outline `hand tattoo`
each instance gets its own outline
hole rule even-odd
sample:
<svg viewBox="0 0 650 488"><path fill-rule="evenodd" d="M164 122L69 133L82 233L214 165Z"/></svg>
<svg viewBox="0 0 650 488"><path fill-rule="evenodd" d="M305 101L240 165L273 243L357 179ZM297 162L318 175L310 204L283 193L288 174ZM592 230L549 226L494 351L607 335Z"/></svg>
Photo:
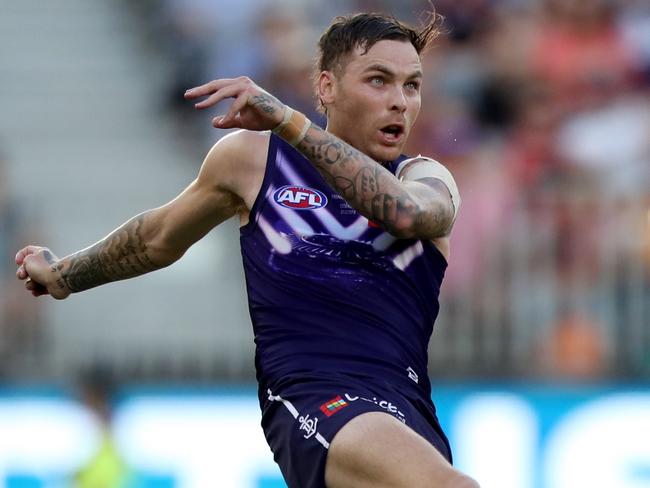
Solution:
<svg viewBox="0 0 650 488"><path fill-rule="evenodd" d="M267 114L274 114L281 104L277 99L265 93L257 95L253 96L249 99L250 104L260 109Z"/></svg>

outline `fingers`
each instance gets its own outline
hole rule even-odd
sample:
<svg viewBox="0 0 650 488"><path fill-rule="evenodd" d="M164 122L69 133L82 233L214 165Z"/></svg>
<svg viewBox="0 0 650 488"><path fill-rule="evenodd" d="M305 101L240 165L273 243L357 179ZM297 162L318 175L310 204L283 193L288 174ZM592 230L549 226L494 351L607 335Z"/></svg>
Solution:
<svg viewBox="0 0 650 488"><path fill-rule="evenodd" d="M212 122L213 127L220 129L224 129L239 128L241 127L241 123L239 119L239 115L237 115L231 119L227 121L225 120L226 116L222 116L214 118Z"/></svg>
<svg viewBox="0 0 650 488"><path fill-rule="evenodd" d="M265 130L275 127L281 122L282 116L276 108L283 106L277 99L263 90L247 77L241 77L234 79L225 79L215 80L206 84L187 90L185 94L185 99L193 99L203 96L207 96L204 100L196 102L194 106L198 109L203 109L211 107L228 98L235 98L226 114L212 119L212 125L216 128L225 129L240 128L258 131Z"/></svg>
<svg viewBox="0 0 650 488"><path fill-rule="evenodd" d="M23 265L20 265L16 272L16 277L21 280L28 278L28 275Z"/></svg>
<svg viewBox="0 0 650 488"><path fill-rule="evenodd" d="M25 288L29 291L31 291L33 296L40 296L45 294L49 294L46 287L34 281L29 277L25 282Z"/></svg>
<svg viewBox="0 0 650 488"><path fill-rule="evenodd" d="M212 94L225 87L242 81L245 79L243 78L238 78L234 79L227 78L223 79L214 80L205 84L186 90L184 95L185 99L189 100Z"/></svg>
<svg viewBox="0 0 650 488"><path fill-rule="evenodd" d="M35 281L30 278L28 278L25 282L25 288L30 291L43 293L47 293L47 291L46 287Z"/></svg>
<svg viewBox="0 0 650 488"><path fill-rule="evenodd" d="M16 272L17 279L25 280L25 288L32 293L34 297L45 295L50 295L46 287L32 280L26 268L30 259L35 259L31 256L47 248L39 246L27 246L16 253L15 262L19 266Z"/></svg>
<svg viewBox="0 0 650 488"><path fill-rule="evenodd" d="M22 265L26 257L32 254L39 252L43 248L40 246L30 246L25 247L18 252L15 257L15 261L17 265Z"/></svg>
<svg viewBox="0 0 650 488"><path fill-rule="evenodd" d="M227 80L215 80L205 84L186 90L184 97L189 100L210 94L219 89L220 82Z"/></svg>
<svg viewBox="0 0 650 488"><path fill-rule="evenodd" d="M233 84L221 88L206 99L202 101L198 102L193 106L198 109L204 109L215 105L219 102L227 98L238 98L242 94L246 87L239 84Z"/></svg>
<svg viewBox="0 0 650 488"><path fill-rule="evenodd" d="M224 129L236 127L238 125L236 122L237 114L245 107L248 102L249 96L243 95L236 98L226 115L221 117L216 117L213 121L213 126Z"/></svg>

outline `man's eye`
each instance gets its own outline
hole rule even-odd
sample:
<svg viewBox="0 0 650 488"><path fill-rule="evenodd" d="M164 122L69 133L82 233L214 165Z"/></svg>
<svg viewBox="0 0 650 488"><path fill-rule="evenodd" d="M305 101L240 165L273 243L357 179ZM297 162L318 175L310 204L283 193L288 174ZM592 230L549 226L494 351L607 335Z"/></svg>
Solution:
<svg viewBox="0 0 650 488"><path fill-rule="evenodd" d="M420 84L416 82L410 82L405 85L410 89L417 90L415 91L419 90Z"/></svg>
<svg viewBox="0 0 650 488"><path fill-rule="evenodd" d="M374 77L370 79L370 83L373 85L377 86L381 86L384 84L384 80L382 78L378 77Z"/></svg>

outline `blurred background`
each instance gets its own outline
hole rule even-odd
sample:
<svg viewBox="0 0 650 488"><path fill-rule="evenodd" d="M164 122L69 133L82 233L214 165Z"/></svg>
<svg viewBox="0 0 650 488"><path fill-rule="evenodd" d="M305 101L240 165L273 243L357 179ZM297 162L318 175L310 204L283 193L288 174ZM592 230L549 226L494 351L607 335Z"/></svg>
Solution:
<svg viewBox="0 0 650 488"><path fill-rule="evenodd" d="M90 245L135 214L169 201L194 179L206 152L224 134L209 125L215 112L197 114L182 96L185 89L215 78L246 75L290 105L325 123L315 109L311 80L318 38L334 16L360 11L383 11L416 25L426 19L427 1L331 0L57 0L45 2L0 0L0 414L0 482L10 486L125 486L126 471L133 486L212 486L270 488L282 486L260 434L254 395L253 337L246 304L236 222L225 222L168 269L137 279L94 289L61 302L32 298L14 277L13 255L27 243L47 245L60 257ZM449 166L462 192L463 206L452 237L452 257L441 296L441 310L430 346L430 372L442 421L458 451L460 466L472 471L485 486L553 488L585 486L612 488L650 486L650 447L632 441L650 436L650 47L650 3L646 0L437 0L433 5L445 18L442 36L424 57L423 108L407 151L431 156ZM240 451L256 456L253 469L242 461L242 477L220 482L199 469L175 467L168 459L186 459L175 451L155 456L157 442L146 433L174 425L178 432L189 431L169 419L204 418L195 411L208 401L231 413L204 420L197 432L212 424L223 442L225 429L254 436ZM596 425L634 453L606 458L635 462L610 477L596 471L589 485L577 461L560 469L569 445L578 453L601 442L576 434L562 423L579 407L589 408ZM485 436L496 435L508 441L502 449L517 456L501 469L497 459L485 460ZM33 435L51 440L53 454L35 454L17 440ZM55 424L72 449L62 449L49 424ZM218 472L225 477L239 465L232 460ZM68 475L86 462L92 474ZM601 418L591 411L609 400ZM111 473L97 483L93 469ZM244 411L251 414L239 424L232 417ZM216 439L192 458L218 447ZM63 452L71 453L64 463L51 461ZM626 419L628 423L609 425L605 420ZM561 430L572 442L556 440ZM115 404L119 421L111 428Z"/></svg>

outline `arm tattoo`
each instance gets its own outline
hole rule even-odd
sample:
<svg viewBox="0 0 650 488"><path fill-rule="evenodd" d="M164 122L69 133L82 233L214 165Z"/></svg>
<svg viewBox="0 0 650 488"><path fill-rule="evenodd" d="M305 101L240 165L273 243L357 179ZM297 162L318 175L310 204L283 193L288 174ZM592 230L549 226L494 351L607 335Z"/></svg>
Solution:
<svg viewBox="0 0 650 488"><path fill-rule="evenodd" d="M419 203L390 172L380 164L335 136L312 124L305 138L298 145L298 150L307 157L330 185L354 208L369 219L378 223L394 235L403 236L406 228L409 234L425 237L437 237L445 234L448 229L449 222L443 205L432 206Z"/></svg>
<svg viewBox="0 0 650 488"><path fill-rule="evenodd" d="M152 262L142 231L143 223L146 217L146 213L136 217L115 231L98 243L67 258L68 264L62 272L62 279L72 292L77 292L92 288L113 281L134 277L163 267Z"/></svg>
<svg viewBox="0 0 650 488"><path fill-rule="evenodd" d="M273 114L280 107L280 102L275 98L267 94L263 93L262 94L256 95L250 98L249 101L253 106L258 107L264 112L268 114Z"/></svg>

